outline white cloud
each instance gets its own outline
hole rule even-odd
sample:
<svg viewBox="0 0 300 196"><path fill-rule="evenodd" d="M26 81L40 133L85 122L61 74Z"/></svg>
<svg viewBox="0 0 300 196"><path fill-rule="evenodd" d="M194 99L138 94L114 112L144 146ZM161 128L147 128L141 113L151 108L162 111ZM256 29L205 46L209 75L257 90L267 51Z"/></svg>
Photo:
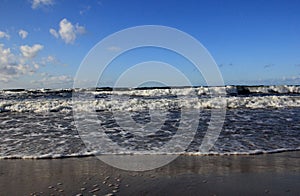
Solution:
<svg viewBox="0 0 300 196"><path fill-rule="evenodd" d="M31 81L31 83L38 86L38 87L57 88L68 88L72 87L73 82L73 78L71 76L67 75L50 75L47 73L41 73L40 75L40 79L34 80Z"/></svg>
<svg viewBox="0 0 300 196"><path fill-rule="evenodd" d="M86 32L86 31L85 27L81 26L80 27L78 23L77 22L75 29L76 29L76 33L79 34L85 34Z"/></svg>
<svg viewBox="0 0 300 196"><path fill-rule="evenodd" d="M56 38L60 37L59 36L59 35L55 29L51 28L49 31L51 35L52 35Z"/></svg>
<svg viewBox="0 0 300 196"><path fill-rule="evenodd" d="M0 61L1 65L4 64L8 64L14 57L12 53L11 52L10 48L7 48L5 49L3 44L0 44Z"/></svg>
<svg viewBox="0 0 300 196"><path fill-rule="evenodd" d="M0 44L0 81L2 82L6 82L10 80L12 76L17 74L17 67L16 69L17 63L15 62L15 58L14 56L9 48L4 48L4 45L2 44Z"/></svg>
<svg viewBox="0 0 300 196"><path fill-rule="evenodd" d="M35 62L34 61L33 66L35 69L39 69L40 67L41 66L37 63Z"/></svg>
<svg viewBox="0 0 300 196"><path fill-rule="evenodd" d="M35 87L48 87L48 88L61 86L62 87L72 86L73 78L69 76L65 75L56 76L50 75L46 73L40 73L37 71L41 70L41 66L52 65L65 65L55 58L55 57L50 55L46 57L39 58L35 58L39 51L43 49L43 46L39 44L36 44L32 46L24 45L19 47L19 50L15 50L10 48L6 48L5 45L0 43L0 88L12 88L13 86L19 88L22 86L22 88ZM27 83L22 81L24 76L30 76L36 79L36 83Z"/></svg>
<svg viewBox="0 0 300 196"><path fill-rule="evenodd" d="M45 66L49 64L51 65L66 66L67 66L67 65L58 60L55 56L50 55L46 57L44 57L42 58L41 63L41 64Z"/></svg>
<svg viewBox="0 0 300 196"><path fill-rule="evenodd" d="M22 54L24 57L32 59L32 58L36 57L37 53L44 48L43 47L43 46L39 44L36 44L31 47L27 45L24 45L20 46L20 50Z"/></svg>
<svg viewBox="0 0 300 196"><path fill-rule="evenodd" d="M54 0L33 0L31 1L32 5L32 9L36 9L43 6L50 6L54 4Z"/></svg>
<svg viewBox="0 0 300 196"><path fill-rule="evenodd" d="M0 44L0 81L3 82L8 82L22 75L34 73L38 67L31 64L18 55L14 54L11 50L10 48L5 48L3 44Z"/></svg>
<svg viewBox="0 0 300 196"><path fill-rule="evenodd" d="M19 34L19 36L23 39L24 39L28 36L28 32L22 29L21 29L18 34Z"/></svg>
<svg viewBox="0 0 300 196"><path fill-rule="evenodd" d="M52 63L57 61L55 57L50 55L44 58L43 59L44 62L47 63Z"/></svg>
<svg viewBox="0 0 300 196"><path fill-rule="evenodd" d="M62 83L69 82L73 82L73 78L71 76L65 75L61 75L57 76L49 76L43 79L43 81L59 83L64 82Z"/></svg>
<svg viewBox="0 0 300 196"><path fill-rule="evenodd" d="M59 29L57 32L56 30L51 28L49 31L53 36L57 38L60 37L66 44L70 44L74 43L76 39L78 34L82 34L86 33L86 31L85 27L81 26L78 24L75 25L75 26L65 18L61 20L59 24Z"/></svg>
<svg viewBox="0 0 300 196"><path fill-rule="evenodd" d="M71 22L70 23L67 19L64 19L60 22L60 26L59 33L61 37L65 42L66 43L74 43L74 42L76 38L76 32L74 27Z"/></svg>
<svg viewBox="0 0 300 196"><path fill-rule="evenodd" d="M3 38L10 39L10 35L8 33L1 31L0 32L0 38Z"/></svg>

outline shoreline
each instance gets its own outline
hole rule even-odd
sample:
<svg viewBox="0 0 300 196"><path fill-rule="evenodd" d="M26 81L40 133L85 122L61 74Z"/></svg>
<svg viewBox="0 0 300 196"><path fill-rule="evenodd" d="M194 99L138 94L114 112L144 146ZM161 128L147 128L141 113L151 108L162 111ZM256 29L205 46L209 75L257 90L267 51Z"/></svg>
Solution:
<svg viewBox="0 0 300 196"><path fill-rule="evenodd" d="M79 194L86 195L104 195L110 193L117 195L226 195L252 195L256 194L285 195L297 195L300 190L300 151L286 152L254 155L206 156L179 156L176 160L165 166L153 170L142 172L130 172L114 168L106 164L94 157L89 157L58 159L4 159L0 160L0 195L75 195Z"/></svg>
<svg viewBox="0 0 300 196"><path fill-rule="evenodd" d="M210 156L220 157L227 156L247 156L264 155L282 153L296 152L299 151L300 153L300 147L296 149L286 150L288 149L282 149L270 151L256 151L250 152L220 153L208 153L204 154L196 153L192 153L188 152L180 154L141 154L139 155L153 156L157 156L155 155L162 156L173 156L173 155L182 157L189 156L201 157ZM0 157L0 160L38 160L67 159L77 159L93 157L98 156L103 156L112 155L110 154L101 154L97 155L93 154L88 154L84 155L78 155L51 157L52 156L32 157L28 156L24 157L15 156L5 157ZM113 154L113 156L130 156L135 155L133 156L137 156L140 154L127 154L121 153L123 154Z"/></svg>

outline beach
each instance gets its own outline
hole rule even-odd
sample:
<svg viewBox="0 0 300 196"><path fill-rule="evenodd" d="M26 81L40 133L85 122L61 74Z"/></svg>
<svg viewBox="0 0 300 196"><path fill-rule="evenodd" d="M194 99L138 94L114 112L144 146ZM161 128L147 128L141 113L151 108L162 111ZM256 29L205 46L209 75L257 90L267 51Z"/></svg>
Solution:
<svg viewBox="0 0 300 196"><path fill-rule="evenodd" d="M75 158L26 160L16 159L0 160L0 195L81 195L104 195L110 193L114 195L265 195L295 195L299 194L300 188L300 151L254 155L206 156L190 156L184 155L179 157L174 161L163 167L148 171L142 172L138 172L126 171L114 168L104 163L95 157Z"/></svg>

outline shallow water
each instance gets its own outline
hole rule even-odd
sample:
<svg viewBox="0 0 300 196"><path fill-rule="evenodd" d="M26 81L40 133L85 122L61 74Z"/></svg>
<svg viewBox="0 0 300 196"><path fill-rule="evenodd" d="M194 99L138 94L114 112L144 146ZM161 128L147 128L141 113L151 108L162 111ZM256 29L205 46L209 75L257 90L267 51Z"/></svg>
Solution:
<svg viewBox="0 0 300 196"><path fill-rule="evenodd" d="M282 90L275 95L273 86L268 89L272 92L267 93L266 87L260 92L244 94L228 93L232 88L226 87L227 95L223 97L227 100L225 121L219 136L213 147L207 152L200 151L200 147L210 122L212 108L220 108L209 103L214 104L207 94L202 94L205 90L197 89L197 97L190 96L187 89L158 89L115 91L87 91L95 96L95 100L81 103L73 106L71 90L25 91L16 92L12 91L1 91L0 96L0 158L55 158L85 156L96 154L142 154L181 153L193 155L214 154L218 155L231 154L252 154L267 153L296 150L300 150L300 97L296 87L276 88ZM160 151L170 141L177 136L176 143L172 144L175 149L181 146L188 145L184 151ZM83 129L77 130L72 111L75 106L83 115L75 116L77 121L82 123ZM192 135L191 144L184 144ZM91 113L90 107L98 112ZM236 103L235 107L229 106L234 102ZM193 124L197 125L194 131ZM101 137L106 137L105 142Z"/></svg>

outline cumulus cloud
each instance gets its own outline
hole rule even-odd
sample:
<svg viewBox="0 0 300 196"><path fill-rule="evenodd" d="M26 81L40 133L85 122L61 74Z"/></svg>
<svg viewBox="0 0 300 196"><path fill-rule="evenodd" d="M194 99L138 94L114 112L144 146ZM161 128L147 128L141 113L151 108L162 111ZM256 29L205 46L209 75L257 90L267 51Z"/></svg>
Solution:
<svg viewBox="0 0 300 196"><path fill-rule="evenodd" d="M32 9L36 9L43 6L50 6L54 4L54 0L32 0L31 2L32 6L31 4Z"/></svg>
<svg viewBox="0 0 300 196"><path fill-rule="evenodd" d="M18 34L19 34L19 36L23 39L24 39L28 36L28 32L22 29L21 29Z"/></svg>
<svg viewBox="0 0 300 196"><path fill-rule="evenodd" d="M60 26L59 33L61 37L65 42L66 43L74 43L74 42L76 38L76 32L74 27L71 22L70 23L67 19L64 19L60 22Z"/></svg>
<svg viewBox="0 0 300 196"><path fill-rule="evenodd" d="M59 36L59 35L55 29L51 28L49 31L51 35L52 35L56 38L60 37Z"/></svg>
<svg viewBox="0 0 300 196"><path fill-rule="evenodd" d="M0 88L5 86L11 88L11 85L14 85L14 81L19 78L23 76L29 76L34 75L34 78L38 78L37 82L41 82L44 86L51 87L51 85L56 86L60 86L57 84L61 84L61 86L72 84L73 79L72 77L63 75L59 76L53 76L48 74L40 75L39 71L41 68L41 66L56 65L66 65L57 60L55 56L50 55L46 57L38 58L37 55L39 51L43 49L43 45L36 44L32 46L24 45L19 47L19 49L13 49L5 47L5 45L0 43ZM24 84L27 88L29 84ZM20 87L19 84L16 86Z"/></svg>
<svg viewBox="0 0 300 196"><path fill-rule="evenodd" d="M24 45L20 46L20 50L22 54L24 57L32 59L33 58L37 56L35 55L39 54L37 53L43 49L43 46L39 44L36 44L32 46Z"/></svg>
<svg viewBox="0 0 300 196"><path fill-rule="evenodd" d="M1 31L0 32L0 38L3 38L10 39L10 35L8 33Z"/></svg>
<svg viewBox="0 0 300 196"><path fill-rule="evenodd" d="M46 57L44 57L42 58L41 63L41 64L45 66L46 65L50 65L48 64L52 65L65 66L67 66L67 65L63 63L54 56L50 55Z"/></svg>
<svg viewBox="0 0 300 196"><path fill-rule="evenodd" d="M86 33L86 31L85 27L81 26L78 24L75 25L75 26L69 21L65 18L61 20L59 24L59 29L58 31L52 28L48 31L56 38L60 38L59 37L67 44L73 44L75 41L77 37L77 35Z"/></svg>
<svg viewBox="0 0 300 196"><path fill-rule="evenodd" d="M18 71L17 64L14 60L14 56L9 48L4 48L4 44L0 44L0 81L3 82L8 82L12 77L12 76L17 74L17 69Z"/></svg>
<svg viewBox="0 0 300 196"><path fill-rule="evenodd" d="M20 56L13 53L10 48L5 48L3 44L0 44L0 81L3 82L8 82L13 79L22 75L34 73L37 67L38 66L33 65L33 63L31 64L25 60Z"/></svg>

